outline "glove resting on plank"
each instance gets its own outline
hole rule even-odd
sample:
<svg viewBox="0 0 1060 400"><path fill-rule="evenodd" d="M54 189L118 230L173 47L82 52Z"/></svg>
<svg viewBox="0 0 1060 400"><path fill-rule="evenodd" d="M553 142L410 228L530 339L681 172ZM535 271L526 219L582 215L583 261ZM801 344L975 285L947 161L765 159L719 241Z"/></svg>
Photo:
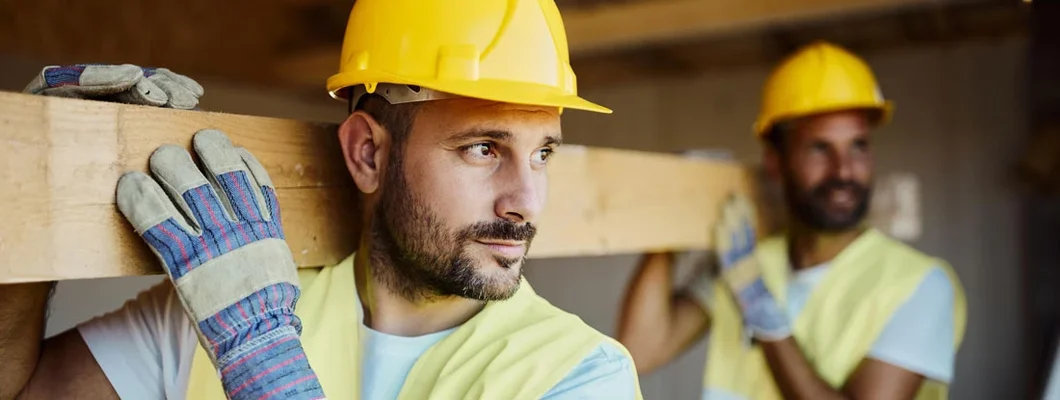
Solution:
<svg viewBox="0 0 1060 400"><path fill-rule="evenodd" d="M222 132L204 129L193 137L194 148L205 167L205 175L198 168L187 151L178 146L166 145L155 151L150 158L150 169L155 178L140 172L130 172L120 178L117 190L118 207L160 260L188 314L192 319L200 341L219 372L226 393L230 399L324 399L324 393L306 357L300 341L301 323L294 311L300 292L296 266L285 240L274 186L262 165L245 149L234 147Z"/></svg>
<svg viewBox="0 0 1060 400"><path fill-rule="evenodd" d="M25 93L64 97L110 101L140 105L180 109L193 109L197 107L200 98L204 93L202 86L190 78L173 72L165 68L143 68L132 64L113 65L75 64L71 65L45 67L24 89Z"/></svg>

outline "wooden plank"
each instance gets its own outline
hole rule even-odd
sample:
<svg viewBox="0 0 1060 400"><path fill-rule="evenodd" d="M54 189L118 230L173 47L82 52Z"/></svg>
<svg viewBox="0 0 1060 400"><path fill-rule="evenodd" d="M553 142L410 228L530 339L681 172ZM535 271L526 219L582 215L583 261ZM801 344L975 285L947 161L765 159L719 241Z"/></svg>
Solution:
<svg viewBox="0 0 1060 400"><path fill-rule="evenodd" d="M0 92L0 222L0 283L157 274L156 261L117 210L114 197L116 181L127 170L147 170L147 158L160 144L173 143L189 147L193 133L204 128L220 129L259 158L276 185L289 245L299 266L316 266L337 262L352 252L356 246L360 223L355 189L342 161L334 125L218 113L173 110ZM562 148L550 169L550 193L538 235L531 248L530 257L572 257L671 249L704 249L710 245L709 229L720 198L734 190L757 198L756 184L747 167L730 163L686 159L679 156L568 145Z"/></svg>
<svg viewBox="0 0 1060 400"><path fill-rule="evenodd" d="M356 197L341 159L334 125L215 113L171 110L3 93L0 97L0 189L0 214L5 222L0 229L0 281L115 276L156 272L154 259L141 245L114 205L115 184L124 170L147 170L147 160L153 150L166 142L190 147L191 134L201 129L214 128L227 132L233 141L252 150L267 168L278 189L290 245L299 265L316 265L336 262L351 251L355 242L345 239L356 236Z"/></svg>

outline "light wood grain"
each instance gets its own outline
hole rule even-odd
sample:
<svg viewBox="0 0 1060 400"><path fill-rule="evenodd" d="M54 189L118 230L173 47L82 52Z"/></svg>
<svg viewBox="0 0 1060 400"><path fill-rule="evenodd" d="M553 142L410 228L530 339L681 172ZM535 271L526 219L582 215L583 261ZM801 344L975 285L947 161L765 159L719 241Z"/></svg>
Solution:
<svg viewBox="0 0 1060 400"><path fill-rule="evenodd" d="M161 273L154 258L116 209L114 193L119 175L130 170L145 170L150 153L161 144L173 143L188 147L193 133L208 127L225 131L235 144L248 148L264 164L276 186L288 241L298 266L318 266L337 262L354 251L360 228L356 190L342 162L334 125L206 112L181 111L0 92L0 283L140 275ZM702 249L710 247L709 227L715 217L719 200L732 191L757 197L756 182L746 167L730 163L687 159L672 155L568 145L563 147L549 170L550 188L546 209L530 252L530 257L570 257L663 250Z"/></svg>

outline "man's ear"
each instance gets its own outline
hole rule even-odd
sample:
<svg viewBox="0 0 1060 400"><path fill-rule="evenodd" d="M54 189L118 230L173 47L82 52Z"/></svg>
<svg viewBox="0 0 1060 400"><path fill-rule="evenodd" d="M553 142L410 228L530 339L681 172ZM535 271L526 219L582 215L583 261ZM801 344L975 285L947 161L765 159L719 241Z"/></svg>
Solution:
<svg viewBox="0 0 1060 400"><path fill-rule="evenodd" d="M379 187L390 144L389 133L369 115L362 111L355 111L340 125L338 133L346 164L349 171L360 191L367 194L375 192Z"/></svg>

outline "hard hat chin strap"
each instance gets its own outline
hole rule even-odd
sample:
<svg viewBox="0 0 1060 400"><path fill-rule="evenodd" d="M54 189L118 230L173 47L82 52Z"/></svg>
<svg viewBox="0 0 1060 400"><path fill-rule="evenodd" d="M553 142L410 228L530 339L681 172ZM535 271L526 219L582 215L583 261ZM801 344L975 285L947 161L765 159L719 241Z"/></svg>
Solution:
<svg viewBox="0 0 1060 400"><path fill-rule="evenodd" d="M383 83L375 84L375 90L371 93L381 96L390 104L398 104L427 101L462 97L452 94L438 91L414 85ZM358 85L349 89L350 91L351 108L356 109L364 95L370 94L366 85Z"/></svg>

